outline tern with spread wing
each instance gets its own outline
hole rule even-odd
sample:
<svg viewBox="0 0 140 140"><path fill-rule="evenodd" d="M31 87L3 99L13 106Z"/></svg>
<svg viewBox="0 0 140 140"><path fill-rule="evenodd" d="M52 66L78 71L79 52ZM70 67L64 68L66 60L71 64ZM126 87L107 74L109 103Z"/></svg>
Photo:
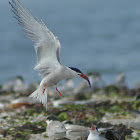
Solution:
<svg viewBox="0 0 140 140"><path fill-rule="evenodd" d="M34 46L36 52L37 58L37 63L34 69L39 71L40 74L42 78L42 80L38 89L32 93L29 97L32 98L36 99L40 102L47 108L47 91L48 87L50 87L56 85L56 89L58 92L60 96L62 96L61 92L57 89L57 83L60 81L65 79L74 77L79 76L83 78L88 81L88 82L91 87L90 83L89 78L78 69L76 68L63 66L60 61L60 59L59 55L61 46L59 41L57 37L54 36L52 32L48 29L42 20L38 21L26 10L19 0L12 0L12 2L9 2L12 7L12 10L14 14L16 19L18 20L18 24L22 27L23 32L35 43Z"/></svg>

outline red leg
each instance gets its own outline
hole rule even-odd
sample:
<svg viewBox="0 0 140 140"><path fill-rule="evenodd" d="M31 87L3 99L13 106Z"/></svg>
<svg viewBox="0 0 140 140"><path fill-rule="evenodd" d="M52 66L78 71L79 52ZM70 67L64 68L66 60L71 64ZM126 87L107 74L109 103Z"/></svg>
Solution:
<svg viewBox="0 0 140 140"><path fill-rule="evenodd" d="M56 89L61 97L62 96L63 96L61 92L59 91L58 90L56 86Z"/></svg>
<svg viewBox="0 0 140 140"><path fill-rule="evenodd" d="M43 93L43 95L46 89L46 82L44 85Z"/></svg>

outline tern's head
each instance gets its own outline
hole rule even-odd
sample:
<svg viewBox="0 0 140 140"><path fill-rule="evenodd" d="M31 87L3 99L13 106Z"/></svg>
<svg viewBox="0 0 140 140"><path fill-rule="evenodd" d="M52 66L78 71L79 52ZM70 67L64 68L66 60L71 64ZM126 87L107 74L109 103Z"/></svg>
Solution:
<svg viewBox="0 0 140 140"><path fill-rule="evenodd" d="M79 76L88 81L90 88L91 86L88 76L84 74L78 69L73 67L69 67L71 70L77 74L77 76Z"/></svg>
<svg viewBox="0 0 140 140"><path fill-rule="evenodd" d="M47 125L51 123L52 121L56 121L57 120L56 117L52 116L48 116L45 121L46 121Z"/></svg>
<svg viewBox="0 0 140 140"><path fill-rule="evenodd" d="M92 122L91 124L91 128L90 132L96 134L98 134L98 130L93 124Z"/></svg>
<svg viewBox="0 0 140 140"><path fill-rule="evenodd" d="M92 122L91 125L90 133L87 140L92 140L97 139L95 140L100 140L100 136L99 136L98 132Z"/></svg>
<svg viewBox="0 0 140 140"><path fill-rule="evenodd" d="M65 126L63 125L65 124L59 123L54 127L58 130L55 132L59 133L67 131L66 130Z"/></svg>
<svg viewBox="0 0 140 140"><path fill-rule="evenodd" d="M68 124L73 125L73 123L71 121L67 120L63 121L63 124Z"/></svg>

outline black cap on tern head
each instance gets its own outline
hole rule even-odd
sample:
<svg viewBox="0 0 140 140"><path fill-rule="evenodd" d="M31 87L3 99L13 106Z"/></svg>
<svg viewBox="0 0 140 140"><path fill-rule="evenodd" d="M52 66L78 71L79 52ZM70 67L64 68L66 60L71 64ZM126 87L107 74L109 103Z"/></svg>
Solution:
<svg viewBox="0 0 140 140"><path fill-rule="evenodd" d="M73 67L69 67L69 68L78 73L82 73L81 74L83 73L78 69Z"/></svg>
<svg viewBox="0 0 140 140"><path fill-rule="evenodd" d="M88 81L90 88L91 86L88 76L84 74L78 69L73 67L69 67L69 68L78 73L79 76Z"/></svg>
<svg viewBox="0 0 140 140"><path fill-rule="evenodd" d="M57 120L56 117L52 116L48 116L47 119L47 120L52 121L50 120L54 121Z"/></svg>
<svg viewBox="0 0 140 140"><path fill-rule="evenodd" d="M70 121L68 120L66 120L62 122L64 123L62 124L74 124Z"/></svg>

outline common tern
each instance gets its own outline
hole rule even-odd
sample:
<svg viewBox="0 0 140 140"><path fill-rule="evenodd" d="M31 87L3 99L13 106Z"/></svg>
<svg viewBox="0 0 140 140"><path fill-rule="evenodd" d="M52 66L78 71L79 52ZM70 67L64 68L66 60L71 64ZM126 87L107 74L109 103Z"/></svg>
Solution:
<svg viewBox="0 0 140 140"><path fill-rule="evenodd" d="M36 52L37 58L37 63L34 69L39 71L39 72L41 76L42 80L38 89L33 92L29 97L32 98L36 99L43 104L46 108L47 110L47 98L48 88L53 86L56 85L56 89L60 96L62 96L62 94L57 88L57 83L62 80L79 76L88 81L89 85L91 86L89 79L89 78L78 69L73 67L67 67L62 65L60 59L60 50L61 46L59 41L57 37L54 36L52 32L48 29L42 20L38 21L33 17L21 3L19 0L11 0L13 1L8 3L12 6L12 10L14 14L16 19L18 20L18 24L22 27L23 32L35 43L34 46Z"/></svg>
<svg viewBox="0 0 140 140"><path fill-rule="evenodd" d="M90 132L87 140L101 140L101 139L97 130L94 126L92 122Z"/></svg>
<svg viewBox="0 0 140 140"><path fill-rule="evenodd" d="M48 126L51 122L56 121L57 121L56 117L52 116L48 116L45 121L47 124Z"/></svg>
<svg viewBox="0 0 140 140"><path fill-rule="evenodd" d="M90 130L90 128L88 127L83 126L79 125L75 125L70 121L64 121L63 123L67 131L66 132L66 138L74 140L76 140L80 138L84 138L88 137Z"/></svg>
<svg viewBox="0 0 140 140"><path fill-rule="evenodd" d="M46 132L47 136L51 137L49 138L59 139L65 137L66 132L66 128L65 128L64 124L60 123L62 122L57 121L53 121L51 122L47 125Z"/></svg>

